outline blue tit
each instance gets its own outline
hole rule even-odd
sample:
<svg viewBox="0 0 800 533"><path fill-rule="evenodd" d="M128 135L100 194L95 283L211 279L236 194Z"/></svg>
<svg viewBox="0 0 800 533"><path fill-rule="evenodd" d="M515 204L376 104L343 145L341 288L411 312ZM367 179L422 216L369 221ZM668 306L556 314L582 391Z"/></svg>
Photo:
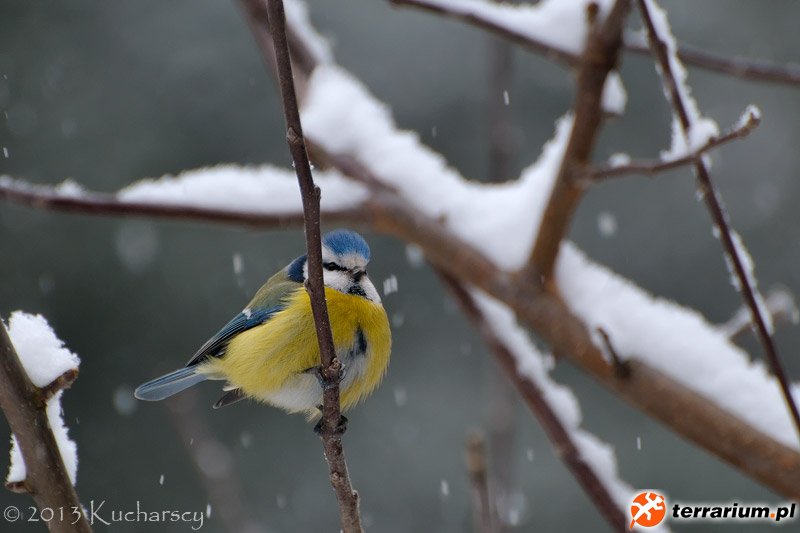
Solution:
<svg viewBox="0 0 800 533"><path fill-rule="evenodd" d="M314 418L322 401L322 387L317 374L321 361L309 296L303 285L308 275L307 259L304 254L274 275L261 287L245 308L199 349L184 367L139 386L134 393L138 399L152 401L162 400L205 380L223 380L225 393L213 407L218 408L248 397L293 412L302 412ZM366 267L370 259L370 250L364 239L353 231L341 229L325 234L322 240L323 278L336 356L344 365L344 376L340 384L340 404L343 411L351 408L375 389L386 372L391 349L391 331L379 294L367 275Z"/></svg>

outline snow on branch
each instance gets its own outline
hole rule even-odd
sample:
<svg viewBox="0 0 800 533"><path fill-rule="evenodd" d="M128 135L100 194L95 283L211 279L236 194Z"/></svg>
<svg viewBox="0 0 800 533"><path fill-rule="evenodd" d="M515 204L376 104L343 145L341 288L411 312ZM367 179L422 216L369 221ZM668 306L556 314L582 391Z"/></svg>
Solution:
<svg viewBox="0 0 800 533"><path fill-rule="evenodd" d="M68 437L68 433L61 414L61 396L64 388L68 387L75 378L80 361L77 355L69 351L57 337L42 315L32 315L17 311L11 314L8 325L8 333L15 348L25 371L33 384L41 390L49 389L45 395L47 417L71 482L74 484L77 476L77 445ZM12 484L24 482L26 478L26 468L17 439L13 436L9 471L6 484Z"/></svg>
<svg viewBox="0 0 800 533"><path fill-rule="evenodd" d="M388 108L374 97L361 83L339 66L319 65L310 78L302 111L303 123L306 136L329 153L335 155L348 155L369 169L372 175L430 218L441 220L448 230L481 251L501 268L512 271L521 267L530 253L546 198L550 190L572 126L572 116L568 114L557 122L555 136L544 148L538 161L524 170L519 180L497 184L487 184L465 180L442 156L422 144L417 133L398 129Z"/></svg>
<svg viewBox="0 0 800 533"><path fill-rule="evenodd" d="M579 51L573 54L568 47L558 45L567 42L574 42L574 36L565 41L563 36L556 36L554 44L547 31L541 32L529 30L515 15L540 21L556 14L556 10L573 15L579 14L576 8L586 8L591 2L559 0L540 2L535 6L513 6L501 3L494 9L484 0L389 0L393 5L415 8L465 22L486 30L562 64L573 67L579 63ZM734 77L759 81L792 85L800 85L800 64L781 64L763 60L738 57L727 57L682 43L676 43L677 56L686 64ZM646 37L637 31L628 31L624 33L623 47L625 51L640 54L649 54L650 50ZM575 28L577 19L570 18ZM541 12L536 11L540 6L545 9ZM601 2L605 7L608 2Z"/></svg>
<svg viewBox="0 0 800 533"><path fill-rule="evenodd" d="M787 408L795 425L796 438L800 438L800 411L790 389L790 385L771 332L771 322L763 304L763 298L758 290L754 274L753 262L738 235L732 229L719 194L711 178L705 155L693 163L702 197L715 225L715 233L722 242L726 259L734 284L750 309L757 336L764 350L772 370L780 385ZM696 148L695 143L711 131L708 121L701 117L685 83L686 74L676 54L675 40L671 33L665 12L652 0L638 0L638 6L644 22L652 52L657 61L657 68L661 75L665 93L674 111L672 152ZM683 133L683 143L676 141L676 129ZM758 113L752 110L751 115Z"/></svg>
<svg viewBox="0 0 800 533"><path fill-rule="evenodd" d="M624 513L633 489L619 478L614 450L593 435L580 428L581 412L576 398L570 389L553 381L541 354L518 323L514 314L508 307L478 291L469 291L455 279L440 271L440 276L449 288L467 317L479 332L546 433L559 457L563 461L613 530L624 530Z"/></svg>
<svg viewBox="0 0 800 533"><path fill-rule="evenodd" d="M590 260L572 244L564 243L557 267L557 283L569 308L592 330L600 328L607 332L614 347L620 356L645 362L731 412L762 432L791 448L800 449L789 414L783 405L779 384L761 363L751 361L747 353L733 343L727 333L707 322L701 314L670 301L652 296L632 283ZM792 393L800 400L800 385L793 384Z"/></svg>
<svg viewBox="0 0 800 533"><path fill-rule="evenodd" d="M77 446L70 438L62 417L61 398L64 389L69 387L77 377L79 358L65 347L41 315L32 315L17 311L10 316L8 327L0 321L0 404L12 431L12 446L6 486L12 491L31 493L39 508L63 509L68 516L54 519L50 524L52 531L66 531L65 524L70 524L70 531L90 531L73 486L77 475Z"/></svg>
<svg viewBox="0 0 800 533"><path fill-rule="evenodd" d="M57 186L36 185L6 176L0 176L0 197L18 203L51 209L75 211L93 214L204 220L262 227L276 227L302 224L301 202L294 172L267 165L259 167L246 167L235 165L221 165L214 167L186 171L176 176L167 175L156 179L143 179L132 184L115 194L107 194L87 191L70 179ZM365 187L343 177L338 171L317 171L318 181L327 191L322 199L322 211L326 220L352 222L360 219L360 206L367 196Z"/></svg>
<svg viewBox="0 0 800 533"><path fill-rule="evenodd" d="M647 174L651 175L695 163L706 153L717 147L732 141L746 137L760 124L760 111L753 105L747 107L745 111L735 125L727 132L710 138L701 146L682 156L676 157L672 156L656 161L634 161L624 160L619 162L620 157L613 157L605 166L594 168L588 172L588 180L593 181L626 176L633 174Z"/></svg>
<svg viewBox="0 0 800 533"><path fill-rule="evenodd" d="M605 16L612 2L611 0L543 0L535 5L526 4L517 5L479 0L389 0L393 5L416 8L465 21L496 33L512 41L527 47L545 56L570 65L576 65L582 52L587 32L587 13L590 5L594 5L593 9L599 8L601 16Z"/></svg>

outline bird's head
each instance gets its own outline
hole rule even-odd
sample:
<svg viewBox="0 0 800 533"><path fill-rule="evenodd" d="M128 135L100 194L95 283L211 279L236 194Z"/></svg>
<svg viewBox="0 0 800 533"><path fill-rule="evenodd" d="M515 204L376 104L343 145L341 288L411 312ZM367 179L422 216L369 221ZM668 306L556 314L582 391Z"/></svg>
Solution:
<svg viewBox="0 0 800 533"><path fill-rule="evenodd" d="M377 290L367 275L366 267L370 259L370 249L363 237L356 232L344 229L339 229L325 234L322 239L323 278L325 286L339 291L343 293L360 296L377 303L381 301ZM308 278L308 267L307 262L303 260L303 281Z"/></svg>

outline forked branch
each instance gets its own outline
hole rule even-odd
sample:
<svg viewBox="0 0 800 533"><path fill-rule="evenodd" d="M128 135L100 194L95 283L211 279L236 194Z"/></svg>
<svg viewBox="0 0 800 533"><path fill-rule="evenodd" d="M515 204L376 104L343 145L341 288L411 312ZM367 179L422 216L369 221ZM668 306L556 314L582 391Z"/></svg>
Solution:
<svg viewBox="0 0 800 533"><path fill-rule="evenodd" d="M439 269L439 276L452 293L465 315L480 334L494 356L500 364L532 413L545 431L558 456L565 464L594 504L598 511L615 531L625 531L625 519L620 509L614 501L609 490L591 467L583 458L570 433L563 424L553 408L535 383L518 372L516 359L509 348L488 322L483 313L465 287L457 279Z"/></svg>
<svg viewBox="0 0 800 533"><path fill-rule="evenodd" d="M667 159L648 161L634 161L629 163L618 165L609 164L604 166L597 167L590 171L588 177L588 181L596 181L627 176L633 174L640 174L653 175L687 165L694 164L701 160L703 155L720 146L734 140L747 137L760 123L760 116L752 109L748 109L746 116L742 121L727 132L720 135L709 138L707 142L684 156Z"/></svg>
<svg viewBox="0 0 800 533"><path fill-rule="evenodd" d="M38 388L30 380L21 363L4 325L0 320L0 406L16 439L26 467L26 479L6 487L15 492L28 492L41 510L47 509L56 510L55 517L48 523L51 533L90 533L91 529L66 469L57 443L51 429L45 409L49 398L58 391L68 387L77 375L77 370L69 371L44 388ZM64 511L62 515L58 515L57 509Z"/></svg>
<svg viewBox="0 0 800 533"><path fill-rule="evenodd" d="M725 212L720 202L720 194L713 184L708 167L700 157L694 161L694 167L702 197L717 229L726 255L732 266L742 296L750 311L757 336L763 348L772 371L778 381L790 415L800 438L800 413L791 392L789 381L779 356L772 334L767 325L767 320L759 304L760 296L751 279L752 273L746 270L741 250L734 240L733 232ZM647 0L636 0L644 22L652 52L660 67L659 71L671 104L686 138L690 137L690 131L693 126L692 119L675 73L669 55L669 47L654 23Z"/></svg>

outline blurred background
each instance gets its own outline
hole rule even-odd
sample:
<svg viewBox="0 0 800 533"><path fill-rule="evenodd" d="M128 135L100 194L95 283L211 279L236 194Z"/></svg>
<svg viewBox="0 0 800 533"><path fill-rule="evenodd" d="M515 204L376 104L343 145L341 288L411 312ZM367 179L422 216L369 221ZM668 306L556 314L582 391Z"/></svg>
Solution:
<svg viewBox="0 0 800 533"><path fill-rule="evenodd" d="M255 232L206 224L101 218L36 211L0 203L0 316L17 309L45 315L61 339L82 358L80 378L64 397L65 418L79 449L78 491L84 503L105 501L107 510L150 510L212 511L202 531L290 532L338 530L338 514L318 439L303 418L249 403L212 412L219 388L209 385L170 407L133 401L133 387L185 362L200 344L241 308L265 278L304 250L300 231ZM36 2L3 0L0 9L0 173L51 184L71 177L88 188L112 192L135 180L220 163L291 165L283 138L281 106L237 3L205 0ZM394 275L400 289L383 299L394 326L394 355L386 382L369 401L351 413L345 445L353 481L363 496L362 515L371 532L466 531L472 529L469 487L464 465L464 440L469 428L491 429L494 363L428 268L410 261L404 242L367 233L374 252L370 273L379 288ZM391 107L399 126L412 129L470 179L488 178L489 108L504 97L489 81L491 39L471 27L372 0L309 1L312 21L332 41L337 59ZM725 322L739 306L705 210L696 199L690 171L680 170L654 179L628 178L592 189L578 211L570 235L589 255L654 292L700 310L713 322ZM800 209L800 88L749 82L690 68L690 83L701 108L726 129L750 102L763 110L762 126L747 139L716 151L713 170L733 221L753 255L762 289L780 284L800 292ZM777 502L777 497L632 409L566 363L558 363L554 376L573 388L581 402L586 427L614 446L623 478L635 487L660 489L675 500ZM506 463L512 474L506 515L517 531L602 531L607 527L557 457L531 415L515 402L511 413L514 429ZM800 5L792 0L771 1L663 1L678 39L719 53L798 62ZM536 56L516 49L508 92L516 150L508 177L513 177L534 159L573 97L571 74ZM650 158L669 145L669 113L650 59L626 54L622 71L629 97L625 115L606 124L595 155L599 162L617 151ZM800 380L799 329L784 325L776 337L792 379ZM191 524L116 524L111 531L188 531ZM0 507L33 505L29 497L0 491ZM696 531L746 531L744 526L700 524ZM43 525L2 524L2 531L44 531ZM0 471L6 472L7 454L0 449ZM758 346L746 338L746 347L759 358Z"/></svg>

